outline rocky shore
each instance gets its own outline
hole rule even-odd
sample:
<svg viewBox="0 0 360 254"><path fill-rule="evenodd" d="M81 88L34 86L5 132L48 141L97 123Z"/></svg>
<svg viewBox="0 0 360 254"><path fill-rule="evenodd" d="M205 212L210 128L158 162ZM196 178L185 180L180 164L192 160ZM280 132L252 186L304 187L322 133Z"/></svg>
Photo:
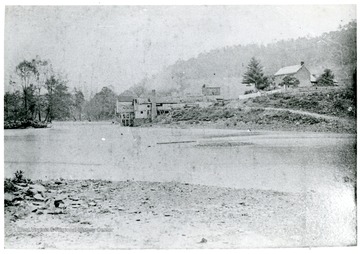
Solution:
<svg viewBox="0 0 360 254"><path fill-rule="evenodd" d="M62 180L13 183L13 189L5 192L5 248L59 248L63 249L122 248L224 248L290 246L304 246L305 229L303 226L305 197L297 193L288 193L269 191L224 188L173 182L162 183L158 182L141 182L129 181L115 182L96 180Z"/></svg>

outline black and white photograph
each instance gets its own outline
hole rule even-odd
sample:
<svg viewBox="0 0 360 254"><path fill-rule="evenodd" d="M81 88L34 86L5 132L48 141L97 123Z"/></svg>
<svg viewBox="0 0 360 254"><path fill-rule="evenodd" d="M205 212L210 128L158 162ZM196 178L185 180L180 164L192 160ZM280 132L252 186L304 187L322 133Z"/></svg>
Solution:
<svg viewBox="0 0 360 254"><path fill-rule="evenodd" d="M357 4L299 4L180 5L103 5L99 3L82 5L11 5L3 6L3 119L4 248L8 250L19 249L101 250L222 249L345 247L349 249L357 247Z"/></svg>

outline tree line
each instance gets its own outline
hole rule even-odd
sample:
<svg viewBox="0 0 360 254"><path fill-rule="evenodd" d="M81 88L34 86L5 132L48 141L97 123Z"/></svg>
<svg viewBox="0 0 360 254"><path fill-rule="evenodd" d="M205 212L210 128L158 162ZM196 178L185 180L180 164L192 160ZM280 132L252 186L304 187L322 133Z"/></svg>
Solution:
<svg viewBox="0 0 360 254"><path fill-rule="evenodd" d="M54 120L70 120L75 121L90 120L105 120L112 119L115 115L116 102L119 96L108 87L103 87L101 91L97 93L88 100L85 99L83 92L79 89L75 88L71 91L68 85L69 81L63 77L60 73L55 72L49 60L42 60L38 57L29 61L25 59L17 65L14 71L14 74L9 81L13 91L7 91L4 95L4 122L11 122L32 121L36 122L50 123Z"/></svg>

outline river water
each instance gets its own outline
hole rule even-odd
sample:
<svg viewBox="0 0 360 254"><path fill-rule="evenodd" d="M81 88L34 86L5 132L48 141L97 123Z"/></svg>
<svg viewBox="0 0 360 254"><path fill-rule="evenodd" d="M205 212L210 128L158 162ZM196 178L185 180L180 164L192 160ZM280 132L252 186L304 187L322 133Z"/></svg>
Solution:
<svg viewBox="0 0 360 254"><path fill-rule="evenodd" d="M108 123L87 123L55 122L52 128L42 129L5 130L5 177L11 177L16 170L24 170L26 177L33 179L54 179L58 178L71 179L141 180L148 181L176 181L228 187L266 189L281 191L300 191L309 190L324 191L343 186L344 177L353 175L356 170L356 135L348 134L318 133L253 131L205 129L136 128L122 127Z"/></svg>

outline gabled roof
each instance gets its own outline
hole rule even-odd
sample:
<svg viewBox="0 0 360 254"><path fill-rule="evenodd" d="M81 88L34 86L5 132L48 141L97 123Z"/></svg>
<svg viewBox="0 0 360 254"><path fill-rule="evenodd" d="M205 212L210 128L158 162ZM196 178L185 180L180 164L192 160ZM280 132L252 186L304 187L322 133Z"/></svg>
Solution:
<svg viewBox="0 0 360 254"><path fill-rule="evenodd" d="M281 69L274 74L274 76L284 75L288 75L296 73L300 70L303 65L292 65L294 66L289 66L281 68Z"/></svg>
<svg viewBox="0 0 360 254"><path fill-rule="evenodd" d="M151 102L150 98L137 98L136 101L137 104L147 104L151 103Z"/></svg>
<svg viewBox="0 0 360 254"><path fill-rule="evenodd" d="M132 102L133 101L133 97L131 96L119 96L118 99L119 102Z"/></svg>

